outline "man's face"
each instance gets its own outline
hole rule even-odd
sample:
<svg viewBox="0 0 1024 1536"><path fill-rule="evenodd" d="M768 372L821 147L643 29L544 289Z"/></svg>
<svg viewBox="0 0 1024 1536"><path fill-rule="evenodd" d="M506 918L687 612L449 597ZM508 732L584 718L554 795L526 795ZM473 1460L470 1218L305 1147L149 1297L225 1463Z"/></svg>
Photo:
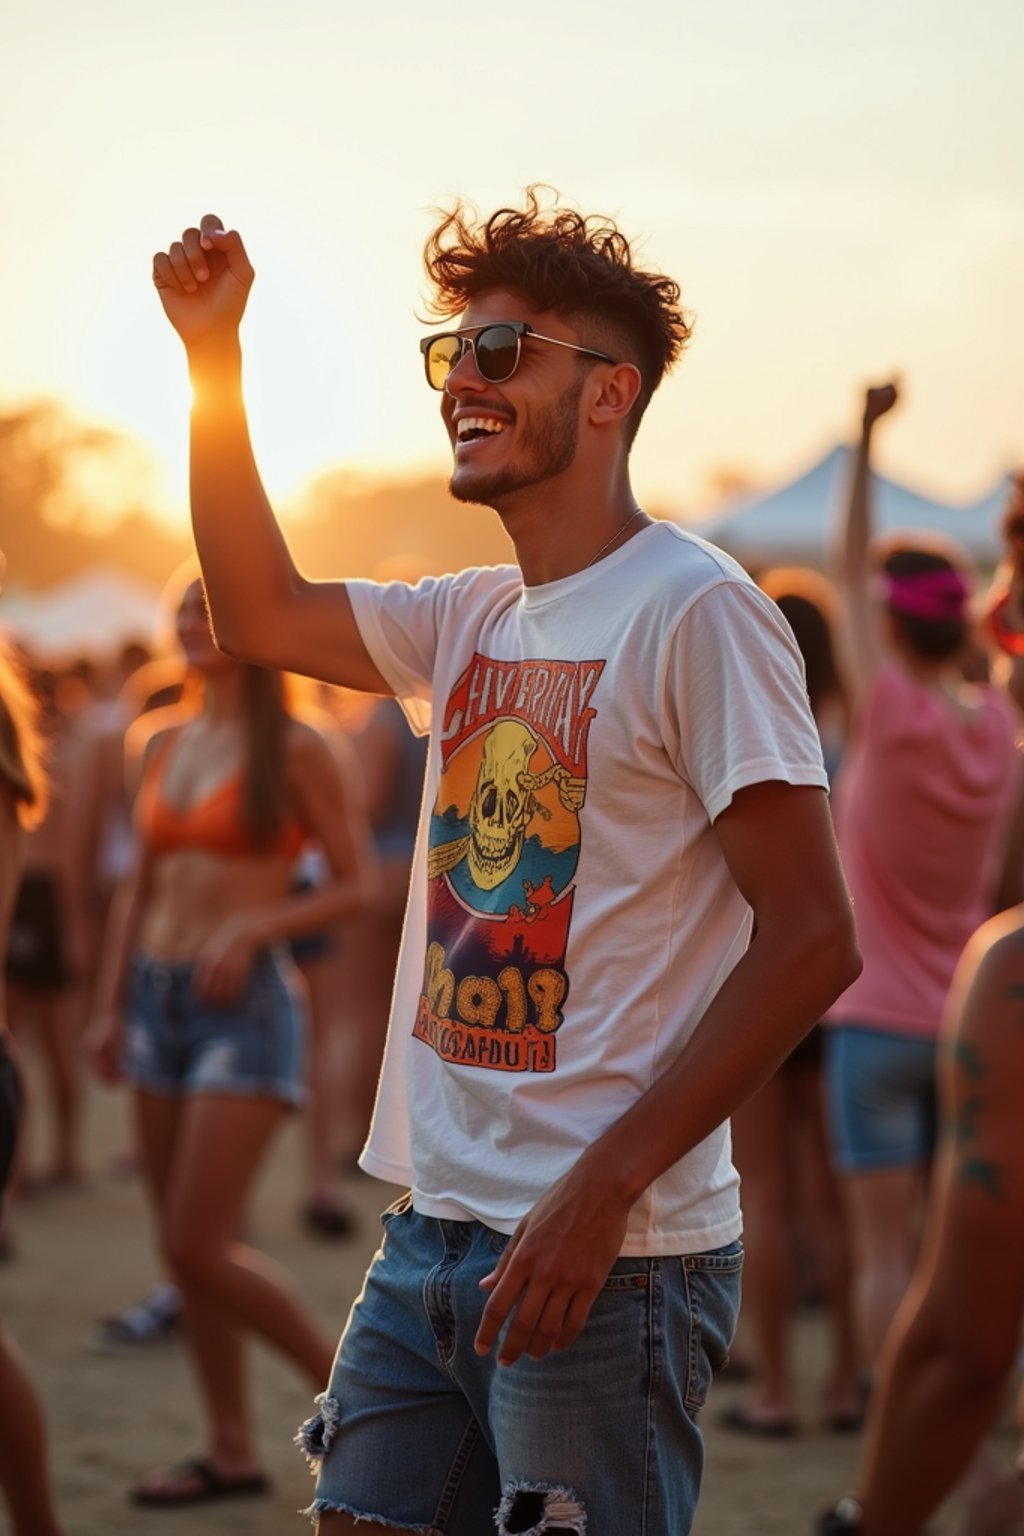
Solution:
<svg viewBox="0 0 1024 1536"><path fill-rule="evenodd" d="M578 448L580 398L588 375L574 352L524 337L518 366L512 377L497 385L481 377L470 349L449 376L442 398L441 412L453 447L454 465L448 488L457 500L497 507L510 496L561 475L574 461ZM536 312L513 290L495 289L473 300L454 329L472 332L486 324L522 319L545 335L576 343L582 340L560 315Z"/></svg>

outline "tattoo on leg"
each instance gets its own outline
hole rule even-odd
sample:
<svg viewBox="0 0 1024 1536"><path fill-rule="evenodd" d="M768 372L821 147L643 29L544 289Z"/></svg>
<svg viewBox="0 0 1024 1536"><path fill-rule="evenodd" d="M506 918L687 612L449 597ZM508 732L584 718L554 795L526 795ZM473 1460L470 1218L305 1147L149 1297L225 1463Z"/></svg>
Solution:
<svg viewBox="0 0 1024 1536"><path fill-rule="evenodd" d="M960 1166L959 1175L960 1182L964 1184L975 1184L986 1194L998 1201L1005 1200L1006 1194L1003 1184L1003 1174L999 1165L989 1160L978 1158L966 1158Z"/></svg>
<svg viewBox="0 0 1024 1536"><path fill-rule="evenodd" d="M971 1044L962 1040L958 1040L954 1043L953 1050L954 1060L964 1071L971 1080L977 1081L985 1077L987 1070L978 1050Z"/></svg>
<svg viewBox="0 0 1024 1536"><path fill-rule="evenodd" d="M953 1134L958 1143L971 1142L976 1141L980 1135L979 1118L986 1102L981 1096L977 1095L966 1099L959 1105L953 1127Z"/></svg>

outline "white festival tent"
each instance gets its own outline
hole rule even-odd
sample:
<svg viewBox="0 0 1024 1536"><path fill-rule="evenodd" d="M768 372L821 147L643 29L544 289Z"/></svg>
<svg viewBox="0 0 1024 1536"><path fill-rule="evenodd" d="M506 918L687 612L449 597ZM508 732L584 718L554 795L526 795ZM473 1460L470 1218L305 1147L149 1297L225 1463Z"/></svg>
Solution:
<svg viewBox="0 0 1024 1536"><path fill-rule="evenodd" d="M852 448L838 444L814 465L780 488L747 498L691 526L693 532L726 550L750 570L778 564L803 564L826 570L830 564L838 519L849 482ZM874 474L876 531L887 534L899 530L934 530L956 540L968 550L979 568L991 569L1000 559L999 521L1008 498L1009 474L977 501L964 507L933 500L890 478Z"/></svg>
<svg viewBox="0 0 1024 1536"><path fill-rule="evenodd" d="M110 655L130 640L152 644L160 611L160 592L115 567L93 566L55 587L34 591L0 592L0 628L41 659L69 658L80 655Z"/></svg>

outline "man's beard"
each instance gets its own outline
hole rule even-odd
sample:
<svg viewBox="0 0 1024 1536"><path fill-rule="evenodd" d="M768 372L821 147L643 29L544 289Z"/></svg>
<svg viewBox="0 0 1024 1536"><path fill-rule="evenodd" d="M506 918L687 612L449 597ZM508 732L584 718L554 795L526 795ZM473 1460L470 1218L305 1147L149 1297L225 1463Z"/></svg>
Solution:
<svg viewBox="0 0 1024 1536"><path fill-rule="evenodd" d="M573 389L557 402L538 425L524 435L516 460L502 466L489 475L484 471L474 471L470 465L463 472L456 468L449 481L448 490L455 500L495 507L505 498L556 477L569 468L575 458L578 444L578 409L584 381L582 377ZM465 483L459 483L464 473Z"/></svg>

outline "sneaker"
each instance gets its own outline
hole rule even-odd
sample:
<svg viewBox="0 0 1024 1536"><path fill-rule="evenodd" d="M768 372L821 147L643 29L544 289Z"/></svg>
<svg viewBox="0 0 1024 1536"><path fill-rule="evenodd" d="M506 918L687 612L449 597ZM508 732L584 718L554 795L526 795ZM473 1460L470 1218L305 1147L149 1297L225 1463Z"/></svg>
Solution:
<svg viewBox="0 0 1024 1536"><path fill-rule="evenodd" d="M856 1536L860 1529L861 1517L861 1508L855 1499L845 1496L834 1507L822 1513L815 1527L815 1536Z"/></svg>
<svg viewBox="0 0 1024 1536"><path fill-rule="evenodd" d="M89 1348L102 1353L129 1353L176 1339L179 1331L181 1312L181 1296L175 1286L166 1282L156 1285L139 1304L119 1314L99 1320L89 1338Z"/></svg>

